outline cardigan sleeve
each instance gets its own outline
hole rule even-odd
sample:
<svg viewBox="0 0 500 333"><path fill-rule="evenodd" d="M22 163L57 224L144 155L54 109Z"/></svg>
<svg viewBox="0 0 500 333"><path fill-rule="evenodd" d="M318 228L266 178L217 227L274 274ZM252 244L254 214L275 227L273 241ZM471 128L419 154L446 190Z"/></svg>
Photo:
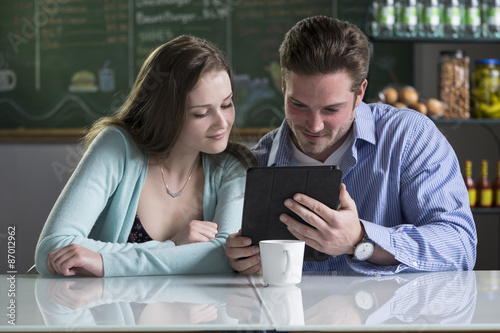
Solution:
<svg viewBox="0 0 500 333"><path fill-rule="evenodd" d="M140 171L144 166L144 158L130 142L125 133L116 128L107 128L98 135L84 155L57 200L43 228L35 250L35 262L37 270L43 274L50 274L46 266L47 256L50 251L72 244L77 244L96 252L117 250L127 245L115 242L120 236L120 232L127 214L130 214L128 209L132 202L137 202L141 187L144 181L145 173ZM99 237L106 234L110 235L104 240ZM117 206L119 209L111 209L110 204Z"/></svg>
<svg viewBox="0 0 500 333"><path fill-rule="evenodd" d="M215 238L206 242L194 243L177 246L170 246L164 243L154 242L143 243L133 248L124 248L119 251L101 253L104 263L105 276L180 274L192 274L225 273L232 272L225 254L225 243L227 236L238 231L241 225L241 219L246 172L242 164L236 158L224 154L220 154L226 158L218 163L204 164L205 171L204 210L205 219L218 223L218 233Z"/></svg>

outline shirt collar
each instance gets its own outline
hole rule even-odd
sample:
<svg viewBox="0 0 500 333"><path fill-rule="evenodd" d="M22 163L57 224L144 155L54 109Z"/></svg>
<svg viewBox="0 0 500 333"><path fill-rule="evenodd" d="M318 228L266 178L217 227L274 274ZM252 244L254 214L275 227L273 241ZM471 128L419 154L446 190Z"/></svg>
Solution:
<svg viewBox="0 0 500 333"><path fill-rule="evenodd" d="M285 118L282 123L277 132L272 144L269 157L267 166L286 166L291 165L292 156L291 149L288 138L289 138L290 130Z"/></svg>
<svg viewBox="0 0 500 333"><path fill-rule="evenodd" d="M285 119L279 128L273 141L271 148L267 166L283 166L292 165L292 153L290 145L291 140L288 140L290 133L290 129ZM375 127L374 118L371 109L368 104L362 102L356 109L354 125L355 144L358 139L363 140L372 144L375 145L376 141Z"/></svg>
<svg viewBox="0 0 500 333"><path fill-rule="evenodd" d="M356 142L358 139L363 140L372 144L375 146L376 142L375 123L373 114L369 105L363 102L356 108L355 120L354 123L355 138Z"/></svg>

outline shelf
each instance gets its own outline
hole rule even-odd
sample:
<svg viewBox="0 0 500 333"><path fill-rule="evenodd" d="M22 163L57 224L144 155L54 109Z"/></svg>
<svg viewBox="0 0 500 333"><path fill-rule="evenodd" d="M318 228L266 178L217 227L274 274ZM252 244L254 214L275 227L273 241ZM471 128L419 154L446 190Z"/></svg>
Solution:
<svg viewBox="0 0 500 333"><path fill-rule="evenodd" d="M492 214L490 215L496 214L500 214L500 208L495 207L493 208L472 208L471 210L473 214Z"/></svg>
<svg viewBox="0 0 500 333"><path fill-rule="evenodd" d="M469 119L433 119L436 125L500 125L500 118L471 118Z"/></svg>
<svg viewBox="0 0 500 333"><path fill-rule="evenodd" d="M402 43L484 43L500 43L500 38L487 38L483 37L475 38L453 38L437 37L433 38L417 37L368 37L373 42L398 43L404 42Z"/></svg>
<svg viewBox="0 0 500 333"><path fill-rule="evenodd" d="M81 128L51 129L52 128L44 129L29 129L21 128L19 129L0 129L0 143L7 142L12 142L16 143L21 142L67 142L71 143L80 141L87 133L87 129ZM243 141L257 141L264 135L270 131L275 129L275 127L249 128L238 128L237 132L239 137Z"/></svg>
<svg viewBox="0 0 500 333"><path fill-rule="evenodd" d="M500 118L471 118L469 119L432 119L437 126L447 126L450 128L457 130L462 126L481 126L485 130L490 133L497 146L499 157L500 155L500 132L497 127L500 126Z"/></svg>

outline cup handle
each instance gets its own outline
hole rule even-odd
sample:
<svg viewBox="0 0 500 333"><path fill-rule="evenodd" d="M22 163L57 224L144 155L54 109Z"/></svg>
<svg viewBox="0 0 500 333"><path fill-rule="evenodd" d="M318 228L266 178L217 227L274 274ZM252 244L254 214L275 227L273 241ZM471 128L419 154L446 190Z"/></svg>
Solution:
<svg viewBox="0 0 500 333"><path fill-rule="evenodd" d="M292 268L290 264L291 263L290 252L289 250L285 250L283 251L285 254L285 269L283 275L284 275L284 279L288 279L291 273Z"/></svg>

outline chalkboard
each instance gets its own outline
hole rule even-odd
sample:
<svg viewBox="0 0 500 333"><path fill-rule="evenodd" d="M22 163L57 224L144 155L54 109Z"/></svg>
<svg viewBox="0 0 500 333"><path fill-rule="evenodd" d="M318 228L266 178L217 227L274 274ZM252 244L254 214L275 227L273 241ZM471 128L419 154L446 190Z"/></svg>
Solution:
<svg viewBox="0 0 500 333"><path fill-rule="evenodd" d="M210 40L225 52L234 69L237 92L237 126L245 128L277 127L283 119L283 102L280 87L278 48L286 31L301 18L316 15L335 15L337 8L337 1L325 0L61 0L2 0L0 4L0 129L61 129L86 127L100 117L111 114L122 104L145 57L155 47L181 34L191 34Z"/></svg>
<svg viewBox="0 0 500 333"><path fill-rule="evenodd" d="M271 128L278 126L283 118L283 102L279 84L279 67L278 48L286 31L300 19L314 15L326 15L350 21L369 34L371 0L52 0L2 0L0 4L0 141L44 141L46 129L59 141L71 140L82 135L82 130L100 117L112 114L123 102L145 57L155 47L181 34L190 34L206 38L222 49L230 60L234 69L237 92L237 124L245 137L257 138ZM373 56L365 101L374 101L378 91L388 84L412 84L412 44L373 43Z"/></svg>

